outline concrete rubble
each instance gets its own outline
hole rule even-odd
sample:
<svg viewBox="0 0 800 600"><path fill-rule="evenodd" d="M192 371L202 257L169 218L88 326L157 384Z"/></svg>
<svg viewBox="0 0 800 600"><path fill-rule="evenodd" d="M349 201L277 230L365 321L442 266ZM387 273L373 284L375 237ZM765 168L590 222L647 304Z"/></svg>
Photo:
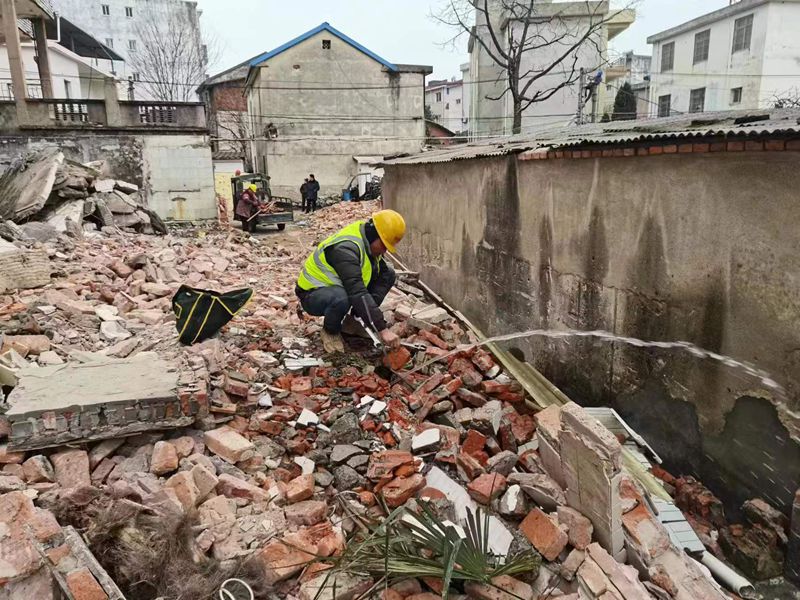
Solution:
<svg viewBox="0 0 800 600"><path fill-rule="evenodd" d="M502 556L528 549L543 557L540 568L523 575L453 586L452 598L710 599L727 597L698 563L672 544L641 486L623 466L620 441L575 403L536 412L522 388L487 350L467 346L475 336L407 279L392 292L382 307L393 330L410 344L384 357L364 339L348 338L352 354L324 357L319 339L320 322L299 313L293 291L298 266L313 245L339 227L376 209L373 202L329 207L285 235L251 237L235 231L186 229L158 238L118 232L80 238L51 257L58 276L42 290L22 290L0 297L0 325L5 332L0 353L0 379L9 401L0 423L0 557L0 598L57 599L123 598L144 575L98 551L108 542L127 549L148 521L189 524L184 569L247 571L246 581L270 586L265 598L407 598L414 600L441 597L443 582L429 577L391 581L389 589L374 587L380 573L324 573L360 531L353 514L379 522L388 508L406 507L412 514L424 500L462 527L470 509L488 511L490 551ZM221 290L249 286L257 290L252 303L215 338L188 348L178 345L169 298L181 283ZM770 531L787 525L759 504L751 508L754 525ZM114 535L100 535L108 511L113 511ZM153 579L154 596L169 597L162 579ZM109 335L108 322L131 335ZM410 374L411 368L442 359Z"/></svg>

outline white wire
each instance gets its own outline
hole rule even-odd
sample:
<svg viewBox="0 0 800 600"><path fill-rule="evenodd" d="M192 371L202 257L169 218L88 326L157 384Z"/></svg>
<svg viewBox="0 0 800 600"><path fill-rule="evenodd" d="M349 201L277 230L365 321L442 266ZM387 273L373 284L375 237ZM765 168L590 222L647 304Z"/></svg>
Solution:
<svg viewBox="0 0 800 600"><path fill-rule="evenodd" d="M233 578L225 581L222 584L219 591L219 600L243 600L233 595L233 593L226 588L229 583L237 583L245 589L249 594L249 600L255 600L254 592L248 584L240 579Z"/></svg>

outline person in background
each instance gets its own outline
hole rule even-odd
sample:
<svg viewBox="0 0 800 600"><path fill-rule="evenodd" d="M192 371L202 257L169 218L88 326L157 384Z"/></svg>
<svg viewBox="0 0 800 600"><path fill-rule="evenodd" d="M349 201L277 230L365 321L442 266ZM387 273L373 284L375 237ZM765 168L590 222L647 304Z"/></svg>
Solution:
<svg viewBox="0 0 800 600"><path fill-rule="evenodd" d="M309 192L308 209L306 212L315 212L317 208L318 193L320 189L320 184L316 179L314 174L309 174L308 190Z"/></svg>
<svg viewBox="0 0 800 600"><path fill-rule="evenodd" d="M304 182L300 187L301 203L301 208L302 212L306 213L307 203L308 187L309 179L305 177Z"/></svg>
<svg viewBox="0 0 800 600"><path fill-rule="evenodd" d="M305 262L297 281L295 292L305 312L313 316L324 317L321 337L325 351L331 353L344 351L344 343L341 334L343 321L350 311L375 330L382 342L391 349L400 345L400 338L389 328L379 307L396 281L395 272L382 256L388 251L392 252L404 236L406 227L403 217L393 210L383 210L374 214L371 219L356 221L324 240Z"/></svg>
<svg viewBox="0 0 800 600"><path fill-rule="evenodd" d="M236 206L236 216L242 220L242 230L252 233L256 230L257 220L255 216L260 211L260 203L258 197L258 187L254 184L250 184L242 193Z"/></svg>

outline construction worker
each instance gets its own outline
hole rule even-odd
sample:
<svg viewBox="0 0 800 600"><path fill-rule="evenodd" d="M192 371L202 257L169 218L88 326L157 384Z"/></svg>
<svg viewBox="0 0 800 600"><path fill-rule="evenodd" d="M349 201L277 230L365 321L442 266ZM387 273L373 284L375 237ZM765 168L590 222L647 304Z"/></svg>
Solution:
<svg viewBox="0 0 800 600"><path fill-rule="evenodd" d="M370 220L361 220L350 224L321 242L313 254L307 259L299 276L295 290L304 311L311 315L324 317L321 337L325 351L329 353L345 351L341 334L343 321L351 310L364 323L375 330L382 341L388 348L397 348L400 343L399 337L387 328L380 306L396 279L395 273L382 257L386 251L393 252L405 233L406 227L403 217L393 210L383 210L374 214Z"/></svg>

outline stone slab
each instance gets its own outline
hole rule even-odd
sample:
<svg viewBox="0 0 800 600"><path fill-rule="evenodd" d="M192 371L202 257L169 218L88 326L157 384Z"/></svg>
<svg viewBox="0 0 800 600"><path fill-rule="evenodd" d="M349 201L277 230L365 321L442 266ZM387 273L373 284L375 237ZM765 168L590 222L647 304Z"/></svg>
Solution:
<svg viewBox="0 0 800 600"><path fill-rule="evenodd" d="M18 375L20 384L8 395L9 409L6 415L11 422L22 416L37 416L49 411L80 410L89 406L123 404L138 402L175 399L178 383L178 371L176 366L163 360L152 354L143 353L130 359L100 359L86 363L76 363L24 369Z"/></svg>

